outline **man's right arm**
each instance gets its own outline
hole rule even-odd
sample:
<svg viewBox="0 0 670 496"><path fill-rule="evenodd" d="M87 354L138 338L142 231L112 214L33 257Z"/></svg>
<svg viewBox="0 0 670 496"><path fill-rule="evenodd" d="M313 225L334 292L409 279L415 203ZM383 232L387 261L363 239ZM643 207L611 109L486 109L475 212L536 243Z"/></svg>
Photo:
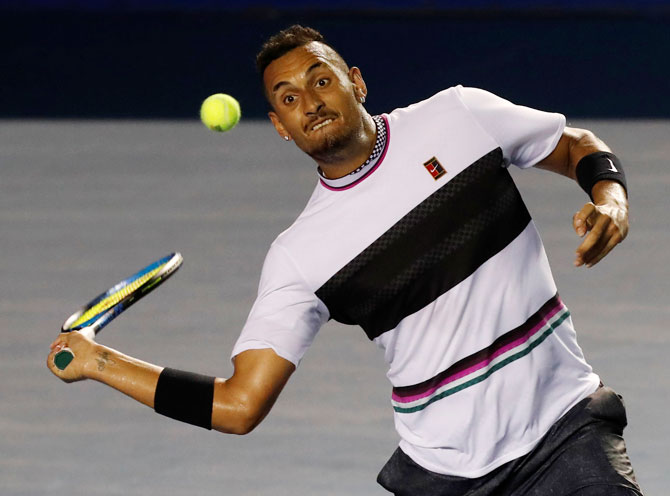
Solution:
<svg viewBox="0 0 670 496"><path fill-rule="evenodd" d="M295 364L279 356L272 349L246 350L234 358L234 373L229 380L216 379L215 386L212 419L212 427L222 432L240 434L246 434L255 428L268 414L291 375L295 370Z"/></svg>
<svg viewBox="0 0 670 496"><path fill-rule="evenodd" d="M212 428L224 433L246 434L259 424L270 410L295 368L294 364L280 357L271 349L245 350L234 359L234 374L229 379L215 378L211 421ZM162 368L133 358L88 339L77 332L67 334L62 334L51 346L51 352L47 359L47 365L51 371L65 382L93 379L114 388L153 409L155 394ZM75 358L62 372L53 363L53 356L65 346L73 350Z"/></svg>

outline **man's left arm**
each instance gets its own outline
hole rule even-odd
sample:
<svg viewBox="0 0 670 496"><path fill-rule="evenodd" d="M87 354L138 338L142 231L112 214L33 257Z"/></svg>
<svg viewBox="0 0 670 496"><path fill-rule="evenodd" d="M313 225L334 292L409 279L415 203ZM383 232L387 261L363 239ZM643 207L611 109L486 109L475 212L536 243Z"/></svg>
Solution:
<svg viewBox="0 0 670 496"><path fill-rule="evenodd" d="M536 165L536 167L558 173L577 181L587 189L593 201L584 205L573 217L573 228L578 235L584 238L576 251L575 267L584 265L591 267L597 263L625 238L628 232L628 202L626 189L619 181L625 182L622 173L612 161L613 156L597 152L612 153L608 146L591 132L587 130L566 127L554 151ZM578 163L581 169L581 177L578 181Z"/></svg>

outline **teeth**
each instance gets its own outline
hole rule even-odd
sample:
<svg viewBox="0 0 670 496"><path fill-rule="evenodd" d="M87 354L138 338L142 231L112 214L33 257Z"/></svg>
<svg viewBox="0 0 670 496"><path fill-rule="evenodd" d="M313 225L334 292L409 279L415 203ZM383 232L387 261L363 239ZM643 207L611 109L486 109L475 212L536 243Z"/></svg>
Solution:
<svg viewBox="0 0 670 496"><path fill-rule="evenodd" d="M318 124L312 128L313 131L317 130L331 123L332 123L332 119L328 119L322 122L323 123Z"/></svg>

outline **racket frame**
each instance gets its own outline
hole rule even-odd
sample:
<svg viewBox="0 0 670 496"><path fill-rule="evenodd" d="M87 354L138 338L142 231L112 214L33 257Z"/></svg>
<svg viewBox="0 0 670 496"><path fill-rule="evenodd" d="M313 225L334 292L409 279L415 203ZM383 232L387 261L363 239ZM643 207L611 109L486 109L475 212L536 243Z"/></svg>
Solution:
<svg viewBox="0 0 670 496"><path fill-rule="evenodd" d="M75 331L80 332L91 339L120 314L152 291L170 277L182 265L183 257L179 252L174 252L150 264L134 274L118 283L92 300L79 310L66 319L61 328L61 333L67 333ZM74 326L72 326L82 315L104 299L120 291L138 279L161 266L160 270L144 282L137 288L121 299L111 307L96 314L86 321ZM74 357L74 354L70 348L63 348L54 357L54 363L60 370L64 370Z"/></svg>

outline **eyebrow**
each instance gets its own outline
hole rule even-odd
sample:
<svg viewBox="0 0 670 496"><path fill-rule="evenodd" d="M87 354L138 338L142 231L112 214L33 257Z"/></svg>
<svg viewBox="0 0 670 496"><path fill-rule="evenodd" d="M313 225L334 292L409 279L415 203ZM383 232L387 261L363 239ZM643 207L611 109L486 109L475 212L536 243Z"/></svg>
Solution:
<svg viewBox="0 0 670 496"><path fill-rule="evenodd" d="M306 76L312 71L323 65L323 62L319 61L313 64L306 70L304 75ZM282 86L290 84L286 81L281 81L274 85L272 89L272 93L276 93L276 91Z"/></svg>

